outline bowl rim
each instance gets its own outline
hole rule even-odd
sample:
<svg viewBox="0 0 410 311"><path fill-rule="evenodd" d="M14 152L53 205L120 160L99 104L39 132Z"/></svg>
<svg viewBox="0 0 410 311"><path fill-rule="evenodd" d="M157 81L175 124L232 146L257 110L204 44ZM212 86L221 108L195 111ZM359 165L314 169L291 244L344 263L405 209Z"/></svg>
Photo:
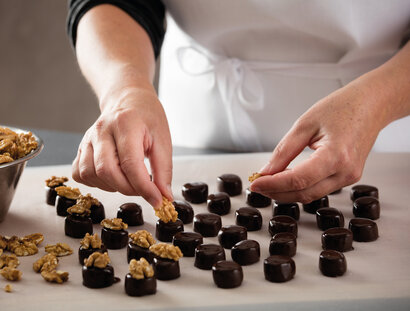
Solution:
<svg viewBox="0 0 410 311"><path fill-rule="evenodd" d="M5 127L10 129L18 133L26 133L31 132L32 134L35 138L38 143L38 144L37 148L31 151L30 153L23 157L18 159L11 162L0 164L0 169L23 163L33 158L39 154L41 152L44 147L44 143L42 139L32 131L5 125L1 124L0 123L0 127Z"/></svg>

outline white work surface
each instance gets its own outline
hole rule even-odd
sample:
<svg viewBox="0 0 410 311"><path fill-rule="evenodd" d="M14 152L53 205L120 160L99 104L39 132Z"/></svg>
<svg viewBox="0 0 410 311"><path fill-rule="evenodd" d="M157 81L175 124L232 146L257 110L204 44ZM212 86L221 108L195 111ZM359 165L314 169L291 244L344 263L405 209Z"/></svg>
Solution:
<svg viewBox="0 0 410 311"><path fill-rule="evenodd" d="M71 176L71 166L50 166L27 168L23 174L15 197L8 215L0 227L0 234L21 236L39 231L46 236L37 255L21 258L22 281L12 283L14 289L13 293L0 292L0 310L40 309L59 310L70 310L77 308L84 310L133 310L137 309L192 310L312 310L327 308L333 310L366 310L410 310L410 154L370 154L361 182L379 187L381 207L381 218L377 220L380 236L378 240L368 243L354 242L352 251L345 253L348 269L344 277L332 278L323 276L318 269L318 262L321 249L321 232L316 226L315 216L301 211L297 253L294 258L296 265L295 279L285 283L272 283L265 281L263 271L263 259L269 256L268 249L270 237L267 227L272 214L272 207L260 208L263 218L262 230L248 233L248 238L257 240L261 246L261 261L255 264L243 267L244 279L242 286L234 289L219 289L213 283L212 272L194 268L194 257L180 259L181 278L170 281L157 281L157 294L140 298L127 296L124 291L124 277L128 270L125 249L108 251L116 274L122 281L105 289L88 289L82 285L81 267L77 255L79 240L64 236L64 218L57 216L54 208L45 204L44 180L53 174ZM216 192L216 176L225 173L235 173L242 177L244 188L248 185L247 177L258 169L267 161L269 153L257 154L215 155L177 157L174 160L174 171L173 188L175 199L182 199L181 187L185 182L204 181L209 185L209 193ZM44 245L66 241L74 250L74 254L60 259L59 269L70 272L69 282L61 285L46 282L31 269L32 263L44 254ZM117 209L124 202L136 202L143 205L145 224L139 227L129 227L129 233L143 228L154 234L156 217L148 204L139 197L126 197L117 193L109 193L79 185L70 180L67 185L79 187L83 193L89 192L104 204L107 218L115 217ZM345 217L345 228L353 215L349 195L350 187L346 187L340 194L329 196L331 206L340 209ZM221 217L223 225L234 224L235 210L246 205L244 190L242 195L231 198L232 208L230 214ZM205 203L193 206L196 213L207 211ZM217 243L217 238L204 238L204 243ZM0 289L10 282L0 278ZM94 225L94 232L100 234L100 225ZM192 224L187 224L184 231L192 231ZM226 250L226 259L231 259L230 250ZM304 153L297 161L308 155Z"/></svg>

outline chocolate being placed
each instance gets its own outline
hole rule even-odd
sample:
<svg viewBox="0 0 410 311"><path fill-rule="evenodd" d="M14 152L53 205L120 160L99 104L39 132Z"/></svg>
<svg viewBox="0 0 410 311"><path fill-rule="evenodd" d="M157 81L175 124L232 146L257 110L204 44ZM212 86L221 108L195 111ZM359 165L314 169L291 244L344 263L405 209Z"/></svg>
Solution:
<svg viewBox="0 0 410 311"><path fill-rule="evenodd" d="M355 200L353 204L353 214L357 217L362 218L366 218L374 220L378 219L380 216L380 206L379 201L377 198L369 196L364 196L366 197L361 197Z"/></svg>
<svg viewBox="0 0 410 311"><path fill-rule="evenodd" d="M211 213L201 213L194 216L194 231L199 233L204 237L212 237L217 236L218 233L221 228L222 224L221 218L219 215Z"/></svg>
<svg viewBox="0 0 410 311"><path fill-rule="evenodd" d="M192 222L193 221L194 213L192 206L188 203L184 201L179 200L175 200L173 203L174 207L178 214L178 218L184 223L182 224L188 224Z"/></svg>
<svg viewBox="0 0 410 311"><path fill-rule="evenodd" d="M152 277L140 279L136 279L132 277L130 273L127 273L125 278L125 282L124 286L126 294L130 296L138 297L147 295L151 295L156 293L156 288L157 286L155 277Z"/></svg>
<svg viewBox="0 0 410 311"><path fill-rule="evenodd" d="M208 195L208 186L206 183L200 182L195 182L191 183L188 183L184 184L182 190L182 194L186 201L190 202L191 203L198 204L206 202Z"/></svg>
<svg viewBox="0 0 410 311"><path fill-rule="evenodd" d="M223 192L213 194L209 195L207 201L207 205L209 212L214 213L220 215L225 215L229 213L231 206L230 198L228 194Z"/></svg>
<svg viewBox="0 0 410 311"><path fill-rule="evenodd" d="M118 208L117 213L117 218L121 218L124 223L128 224L128 226L139 226L144 224L143 214L141 206L135 203L124 203Z"/></svg>
<svg viewBox="0 0 410 311"><path fill-rule="evenodd" d="M200 268L198 269L210 270L215 263L221 260L225 260L225 252L223 248L219 245L215 244L202 244L198 246L197 247L195 251L195 264L194 262L195 267Z"/></svg>
<svg viewBox="0 0 410 311"><path fill-rule="evenodd" d="M322 248L325 250L335 250L340 252L344 252L349 251L353 249L352 247L353 235L351 230L344 228L332 228L326 230L322 235L321 239L322 241Z"/></svg>
<svg viewBox="0 0 410 311"><path fill-rule="evenodd" d="M114 277L114 270L112 266L108 265L104 268L98 268L93 266L89 267L85 266L82 267L83 285L90 288L102 288L110 286L114 283L118 282L120 280Z"/></svg>
<svg viewBox="0 0 410 311"><path fill-rule="evenodd" d="M298 221L300 217L300 213L299 206L296 202L290 203L285 203L277 201L274 201L273 206L273 216L283 215L291 217Z"/></svg>
<svg viewBox="0 0 410 311"><path fill-rule="evenodd" d="M303 210L308 213L313 214L315 214L318 209L324 207L329 207L329 203L328 196L324 196L324 197L306 204L303 204Z"/></svg>
<svg viewBox="0 0 410 311"><path fill-rule="evenodd" d="M152 263L155 256L149 249L150 248L145 248L135 244L131 242L129 242L127 246L127 259L128 263L133 259L140 260L140 258L144 258L150 263Z"/></svg>
<svg viewBox="0 0 410 311"><path fill-rule="evenodd" d="M212 270L214 283L220 288L232 288L239 287L243 280L243 272L242 267L237 263L232 261L228 261L222 260L224 261L219 261L213 265Z"/></svg>
<svg viewBox="0 0 410 311"><path fill-rule="evenodd" d="M108 249L120 249L126 246L128 242L128 231L124 230L125 229L117 230L110 229L103 227L101 233L101 239Z"/></svg>
<svg viewBox="0 0 410 311"><path fill-rule="evenodd" d="M248 187L246 190L246 203L251 206L260 208L269 206L271 204L272 200L272 199L261 194L254 192L250 191Z"/></svg>
<svg viewBox="0 0 410 311"><path fill-rule="evenodd" d="M250 265L259 261L260 257L260 247L258 242L254 240L244 240L235 244L232 248L231 253L232 259L236 262L241 265Z"/></svg>
<svg viewBox="0 0 410 311"><path fill-rule="evenodd" d="M236 225L242 226L244 227L249 231L256 231L261 229L262 225L262 218L261 214L257 209L249 207L243 207L238 209L235 213L236 219Z"/></svg>
<svg viewBox="0 0 410 311"><path fill-rule="evenodd" d="M178 246L185 257L194 257L195 255L195 250L197 246L203 243L203 238L201 234L193 232L179 232L173 236L173 244L174 246Z"/></svg>
<svg viewBox="0 0 410 311"><path fill-rule="evenodd" d="M369 196L374 197L378 199L379 197L378 190L376 187L369 185L357 185L353 186L350 193L350 197L352 201L354 201L360 197Z"/></svg>
<svg viewBox="0 0 410 311"><path fill-rule="evenodd" d="M349 225L349 229L352 231L354 240L360 242L370 242L376 240L378 237L378 228L377 224L373 221L369 219L365 218L355 218L350 220Z"/></svg>
<svg viewBox="0 0 410 311"><path fill-rule="evenodd" d="M230 249L237 243L240 241L248 239L247 238L247 230L246 228L242 226L231 225L229 226L223 226L219 232L218 235L218 239L220 244L223 248Z"/></svg>
<svg viewBox="0 0 410 311"><path fill-rule="evenodd" d="M71 199L61 196L57 195L56 198L55 207L56 205L56 211L58 216L65 216L69 215L67 211L68 208L76 204L76 199Z"/></svg>
<svg viewBox="0 0 410 311"><path fill-rule="evenodd" d="M153 266L155 273L156 278L160 280L170 280L175 279L180 277L180 270L179 261L175 261L171 259L162 258L158 257L154 257L153 264Z"/></svg>
<svg viewBox="0 0 410 311"><path fill-rule="evenodd" d="M288 232L282 232L274 235L270 241L269 250L270 255L280 255L292 257L296 254L297 246L296 236L292 233Z"/></svg>
<svg viewBox="0 0 410 311"><path fill-rule="evenodd" d="M330 195L333 195L341 193L341 192L343 188L339 188L341 189L338 189L330 193Z"/></svg>
<svg viewBox="0 0 410 311"><path fill-rule="evenodd" d="M283 232L288 232L292 233L297 237L298 232L298 228L296 220L289 216L285 216L279 215L281 216L274 216L269 222L269 231L272 236L278 233Z"/></svg>
<svg viewBox="0 0 410 311"><path fill-rule="evenodd" d="M103 244L102 243L101 248L92 248L90 247L86 249L87 248L83 248L83 246L80 246L78 253L79 262L82 266L84 264L84 260L89 257L92 253L97 252L102 253L102 254L107 252L107 249L105 245Z"/></svg>
<svg viewBox="0 0 410 311"><path fill-rule="evenodd" d="M272 255L264 260L264 271L265 279L271 282L285 282L290 280L294 277L296 269L294 261L290 257L286 256L276 255Z"/></svg>
<svg viewBox="0 0 410 311"><path fill-rule="evenodd" d="M82 238L84 237L86 233L93 234L93 227L91 219L92 218L74 215L68 215L65 219L65 224L64 228L65 232L65 235L75 238Z"/></svg>
<svg viewBox="0 0 410 311"><path fill-rule="evenodd" d="M229 196L233 196L240 195L242 192L242 182L239 176L234 174L224 174L222 175L217 177L217 187L218 191L227 193Z"/></svg>
<svg viewBox="0 0 410 311"><path fill-rule="evenodd" d="M93 224L95 224L100 223L104 218L105 220L105 212L103 204L100 201L99 204L95 205L91 205L91 212L90 217L92 220Z"/></svg>
<svg viewBox="0 0 410 311"><path fill-rule="evenodd" d="M333 277L342 276L346 272L347 266L345 256L340 252L333 250L325 250L321 252L319 259L319 268L322 274L326 276Z"/></svg>
<svg viewBox="0 0 410 311"><path fill-rule="evenodd" d="M322 230L326 230L330 228L339 227L344 227L344 217L342 213L337 209L329 207L325 207L327 208L321 208L316 211L316 219L318 228Z"/></svg>
<svg viewBox="0 0 410 311"><path fill-rule="evenodd" d="M156 223L156 230L155 235L158 240L164 242L172 242L173 237L175 234L184 230L184 226L182 220L178 219L174 222L170 221L166 223L159 219L158 219Z"/></svg>

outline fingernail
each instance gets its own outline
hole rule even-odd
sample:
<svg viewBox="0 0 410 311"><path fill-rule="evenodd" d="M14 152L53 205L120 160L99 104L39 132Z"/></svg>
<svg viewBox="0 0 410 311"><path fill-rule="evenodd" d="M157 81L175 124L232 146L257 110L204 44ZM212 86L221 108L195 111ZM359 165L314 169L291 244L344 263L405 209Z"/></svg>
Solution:
<svg viewBox="0 0 410 311"><path fill-rule="evenodd" d="M252 187L251 185L250 190L253 192L261 192L261 189L258 187Z"/></svg>
<svg viewBox="0 0 410 311"><path fill-rule="evenodd" d="M173 199L172 187L169 183L167 186L168 194L169 194L171 199Z"/></svg>

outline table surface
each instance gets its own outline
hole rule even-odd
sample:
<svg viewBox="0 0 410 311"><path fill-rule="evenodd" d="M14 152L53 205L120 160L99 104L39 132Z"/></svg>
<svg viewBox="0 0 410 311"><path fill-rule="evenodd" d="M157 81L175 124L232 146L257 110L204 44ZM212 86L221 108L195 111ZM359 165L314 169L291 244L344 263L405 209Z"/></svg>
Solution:
<svg viewBox="0 0 410 311"><path fill-rule="evenodd" d="M45 204L44 191L44 180L52 175L70 175L70 165L28 167L23 174L6 221L0 224L0 235L23 235L40 231L46 236L37 255L20 258L23 277L21 281L13 283L14 292L10 294L0 290L0 309L5 310L18 310L28 306L34 310L49 308L65 310L85 306L101 310L150 310L155 309L174 310L273 310L314 310L325 308L336 310L386 310L410 310L410 250L409 246L410 228L410 210L408 206L410 199L410 154L373 154L369 156L361 182L379 187L382 210L378 222L380 238L372 243L354 243L354 250L345 253L349 270L344 276L336 278L325 277L318 271L318 260L321 249L320 237L322 232L317 229L314 216L301 211L299 223L298 251L294 259L296 263L296 274L293 280L282 284L269 283L263 279L263 259L269 256L268 249L270 237L266 226L273 212L271 207L259 209L264 217L262 230L248 233L248 238L257 240L261 246L261 261L253 265L244 267L244 282L239 288L227 290L219 289L213 284L211 272L197 269L193 265L194 258L184 258L180 260L181 278L170 281L158 281L158 290L156 295L138 298L126 296L123 287L124 277L128 269L125 249L108 251L117 277L122 281L106 289L89 289L82 286L81 269L77 256L79 240L64 236L64 218L57 216L54 208ZM247 187L247 177L262 166L269 157L269 153L255 154L178 156L174 158L174 174L173 189L176 199L182 199L180 189L185 182L201 181L208 182L210 193L216 191L216 176L225 173L237 173ZM31 269L32 263L44 254L44 245L65 241L75 250L73 255L61 258L59 268L70 273L70 281L61 285L47 283ZM69 185L79 187L83 193L89 192L96 197L105 205L107 217L115 217L118 206L126 202L137 202L143 206L145 223L142 227L129 227L129 233L143 228L154 234L156 219L152 210L145 201L138 197L127 197L117 193L107 193L94 188L88 188L70 181ZM346 187L341 193L330 197L330 205L343 211L346 225L353 216L349 193L350 187ZM245 205L245 194L232 198L231 213L222 217L223 225L234 224L234 210ZM194 204L195 213L206 212L206 204ZM205 243L217 243L217 238L204 238ZM101 227L94 224L94 232L100 233ZM187 224L184 231L192 231L192 224ZM0 289L7 283L4 279L0 279ZM302 154L295 162L301 161L308 154ZM230 251L226 250L227 259L231 258Z"/></svg>

